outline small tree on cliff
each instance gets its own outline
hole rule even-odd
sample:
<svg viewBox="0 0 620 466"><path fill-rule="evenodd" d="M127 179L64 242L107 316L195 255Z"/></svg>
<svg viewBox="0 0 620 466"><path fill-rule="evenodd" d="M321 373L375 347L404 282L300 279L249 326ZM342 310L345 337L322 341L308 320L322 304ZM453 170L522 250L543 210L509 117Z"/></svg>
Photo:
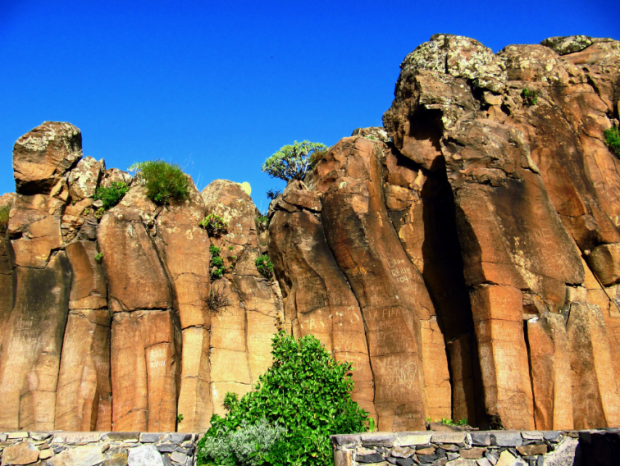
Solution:
<svg viewBox="0 0 620 466"><path fill-rule="evenodd" d="M234 394L227 393L223 404L229 411L225 418L214 415L211 420L211 427L198 445L198 465L222 465L231 466L260 465L283 466L287 465L304 466L323 466L333 465L329 435L355 433L367 431L368 414L351 399L350 393L353 388L353 383L349 375L353 365L335 361L316 338L310 335L297 340L281 331L274 336L272 346L273 366L260 377L254 391L243 396L239 401ZM242 452L252 452L249 456Z"/></svg>
<svg viewBox="0 0 620 466"><path fill-rule="evenodd" d="M268 173L270 176L282 179L287 182L294 180L303 180L308 170L312 167L317 155L325 152L327 148L324 144L305 141L300 142L294 141L294 145L288 145L284 146L277 152L267 159L262 166L262 171Z"/></svg>

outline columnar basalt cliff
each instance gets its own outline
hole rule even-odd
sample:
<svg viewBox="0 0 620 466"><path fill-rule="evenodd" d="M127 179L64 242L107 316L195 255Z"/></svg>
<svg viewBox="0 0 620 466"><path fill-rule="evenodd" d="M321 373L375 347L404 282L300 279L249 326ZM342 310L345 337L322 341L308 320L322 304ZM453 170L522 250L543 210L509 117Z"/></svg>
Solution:
<svg viewBox="0 0 620 466"><path fill-rule="evenodd" d="M69 124L47 122L18 139L14 151L16 194L2 198L2 203L12 205L8 227L1 230L0 283L2 294L0 319L0 398L7 407L0 415L0 430L133 431L205 431L213 413L222 413L222 399L226 392L246 393L270 364L270 343L282 305L277 283L265 280L253 265L262 248L255 222L258 212L251 199L236 182L215 181L201 193L191 183L189 199L164 206L155 205L146 195L144 187L118 169L106 170L104 162L82 157L80 130ZM100 216L101 201L92 199L98 186L106 187L119 180L132 186L120 203ZM228 235L211 239L199 223L211 211L220 215L230 224ZM209 247L217 243L227 254L228 272L216 281L211 278ZM208 298L213 289L230 303L222 310L209 309Z"/></svg>
<svg viewBox="0 0 620 466"><path fill-rule="evenodd" d="M280 328L299 336L313 333L338 360L353 361L354 398L377 422L380 430L423 430L426 419L464 419L481 428L534 429L582 429L620 425L620 161L607 149L602 132L618 122L620 107L620 41L579 36L547 39L540 45L511 45L496 54L473 39L439 34L404 58L392 106L384 115L384 128L363 128L338 142L322 155L304 181L292 181L270 207L268 231L263 227L253 202L237 183L217 179L200 193L191 182L189 199L162 206L150 200L139 180L82 154L80 130L67 123L47 122L19 138L12 153L17 193L2 196L0 205L11 205L9 225L0 227L0 397L0 430L205 431L213 413L222 414L225 392L246 393L270 364L271 337ZM124 180L131 188L119 204L102 214L94 190ZM219 215L229 224L226 233L211 236L198 224L207 214ZM256 270L255 259L266 252L273 261L276 280L267 280ZM212 274L210 246L218 247L226 270L220 279Z"/></svg>

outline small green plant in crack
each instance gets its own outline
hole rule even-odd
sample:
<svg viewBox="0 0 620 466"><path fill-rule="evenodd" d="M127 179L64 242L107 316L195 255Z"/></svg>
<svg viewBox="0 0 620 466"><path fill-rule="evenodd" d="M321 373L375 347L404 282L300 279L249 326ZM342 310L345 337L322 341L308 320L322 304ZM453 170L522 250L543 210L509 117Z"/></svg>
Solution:
<svg viewBox="0 0 620 466"><path fill-rule="evenodd" d="M259 272L266 278L270 280L272 279L274 274L273 269L273 265L268 256L266 255L262 255L255 260L255 264Z"/></svg>
<svg viewBox="0 0 620 466"><path fill-rule="evenodd" d="M538 100L538 91L525 88L525 89L522 90L521 95L525 104L529 106L532 106L537 104Z"/></svg>
<svg viewBox="0 0 620 466"><path fill-rule="evenodd" d="M608 129L603 132L606 144L610 150L616 157L620 158L620 127L615 126Z"/></svg>
<svg viewBox="0 0 620 466"><path fill-rule="evenodd" d="M234 249L232 245L229 245L228 247L229 251L233 251L233 249Z"/></svg>
<svg viewBox="0 0 620 466"><path fill-rule="evenodd" d="M256 219L256 222L259 229L266 230L269 226L269 219L267 216L263 215L258 215Z"/></svg>
<svg viewBox="0 0 620 466"><path fill-rule="evenodd" d="M102 252L98 252L95 256L96 257L94 257L97 262L101 262L103 259L103 254Z"/></svg>
<svg viewBox="0 0 620 466"><path fill-rule="evenodd" d="M184 420L184 418L183 414L178 414L176 420L178 425L179 424Z"/></svg>
<svg viewBox="0 0 620 466"><path fill-rule="evenodd" d="M0 208L0 230L4 231L7 227L9 222L9 216L11 207L9 205L5 205L1 207Z"/></svg>
<svg viewBox="0 0 620 466"><path fill-rule="evenodd" d="M95 213L95 217L99 220L101 219L105 212L105 211L104 207L100 207Z"/></svg>
<svg viewBox="0 0 620 466"><path fill-rule="evenodd" d="M109 187L98 187L93 198L95 201L99 200L102 202L104 210L108 210L117 205L129 190L129 188L125 182L112 182Z"/></svg>
<svg viewBox="0 0 620 466"><path fill-rule="evenodd" d="M212 278L217 279L222 277L225 271L224 262L220 254L221 250L219 247L211 245L209 249L211 256L211 274Z"/></svg>
<svg viewBox="0 0 620 466"><path fill-rule="evenodd" d="M214 214L209 214L201 221L199 225L203 228L205 228L210 236L220 236L227 232L228 224L221 216Z"/></svg>

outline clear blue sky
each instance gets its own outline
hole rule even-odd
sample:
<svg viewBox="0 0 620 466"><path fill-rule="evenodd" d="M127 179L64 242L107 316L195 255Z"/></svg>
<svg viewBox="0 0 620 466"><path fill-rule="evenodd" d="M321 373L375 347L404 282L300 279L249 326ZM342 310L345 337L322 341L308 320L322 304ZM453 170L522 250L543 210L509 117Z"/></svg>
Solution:
<svg viewBox="0 0 620 466"><path fill-rule="evenodd" d="M620 39L620 1L578 0L453 2L449 1L252 1L100 1L0 0L0 193L13 190L12 149L15 139L46 120L67 121L82 129L84 154L105 159L108 167L126 168L133 162L158 158L177 163L193 176L200 190L215 178L250 182L257 207L267 209L266 190L285 185L260 171L263 160L286 144L305 139L332 145L358 127L381 125L382 113L390 107L401 59L433 34L440 32L471 36L496 51L512 43L537 43L549 36L579 34Z"/></svg>

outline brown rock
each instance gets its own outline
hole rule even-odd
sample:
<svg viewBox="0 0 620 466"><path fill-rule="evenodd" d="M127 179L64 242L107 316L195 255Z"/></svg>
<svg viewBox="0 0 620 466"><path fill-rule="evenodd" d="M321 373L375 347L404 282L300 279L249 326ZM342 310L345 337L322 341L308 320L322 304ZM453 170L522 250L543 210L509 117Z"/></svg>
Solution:
<svg viewBox="0 0 620 466"><path fill-rule="evenodd" d="M323 195L323 222L327 239L339 267L343 270L360 305L365 322L370 358L375 380L375 406L379 420L379 428L383 430L412 430L422 428L427 410L422 352L421 320L428 320L434 313L433 306L420 274L407 257L391 225L385 206L381 203L382 181L381 158L383 147L364 138L356 137L342 140L317 165L316 176L311 181Z"/></svg>
<svg viewBox="0 0 620 466"><path fill-rule="evenodd" d="M614 426L620 424L620 399L617 384L613 371L613 365L604 320L599 307L589 304L574 303L571 307L571 311L567 326L567 333L569 344L569 353L572 373L574 417L574 429L588 429L597 426Z"/></svg>
<svg viewBox="0 0 620 466"><path fill-rule="evenodd" d="M527 321L527 336L534 398L535 402L534 409L536 428L540 430L550 430L571 429L574 424L573 419L573 394L569 350L564 317L558 314L549 313L539 318L532 318Z"/></svg>
<svg viewBox="0 0 620 466"><path fill-rule="evenodd" d="M127 186L131 185L133 179L130 174L121 170L117 168L106 169L103 175L100 183L101 187L109 188L113 184L111 183L124 182Z"/></svg>
<svg viewBox="0 0 620 466"><path fill-rule="evenodd" d="M516 447L518 452L523 456L545 455L547 453L548 449L546 444L532 444L530 445L525 445Z"/></svg>
<svg viewBox="0 0 620 466"><path fill-rule="evenodd" d="M111 373L113 400L113 431L142 431L159 432L174 431L176 424L177 379L176 368L178 367L175 337L176 332L173 311L165 310L153 311L116 312L113 317L111 346Z"/></svg>
<svg viewBox="0 0 620 466"><path fill-rule="evenodd" d="M472 307L478 343L482 376L485 388L485 401L487 413L500 417L503 424L518 429L534 429L533 408L533 401L529 375L529 366L523 333L522 314L522 295L518 289L509 287L482 285L472 290Z"/></svg>
<svg viewBox="0 0 620 466"><path fill-rule="evenodd" d="M13 153L13 166L17 193L24 194L49 193L57 182L82 156L82 144L80 130L68 123L54 122L44 122L43 124L35 128L18 139L15 145Z"/></svg>
<svg viewBox="0 0 620 466"><path fill-rule="evenodd" d="M107 291L106 280L101 262L97 261L94 257L98 254L96 242L90 241L77 241L68 245L65 249L73 271L73 280L70 297L69 309L99 309L107 307Z"/></svg>
<svg viewBox="0 0 620 466"><path fill-rule="evenodd" d="M33 443L27 442L22 442L8 447L4 449L2 457L2 465L25 465L35 463L39 458L39 451Z"/></svg>
<svg viewBox="0 0 620 466"><path fill-rule="evenodd" d="M68 178L69 191L73 199L82 199L92 197L95 193L102 175L105 170L105 164L103 160L97 161L91 157L85 157L79 161L77 165L70 172Z"/></svg>
<svg viewBox="0 0 620 466"><path fill-rule="evenodd" d="M485 451L486 453L486 448L474 447L473 447L469 449L460 449L459 452L460 456L465 459L476 459L481 458L484 453Z"/></svg>
<svg viewBox="0 0 620 466"><path fill-rule="evenodd" d="M600 280L602 284L606 286L620 282L620 243L616 243L614 244L606 244L596 247L587 258L589 264L593 271Z"/></svg>
<svg viewBox="0 0 620 466"><path fill-rule="evenodd" d="M107 309L99 310L74 310L70 312L64 336L64 342L58 380L56 399L55 428L66 431L102 431L111 430L112 398L110 375L110 334L111 318Z"/></svg>
<svg viewBox="0 0 620 466"><path fill-rule="evenodd" d="M64 252L56 252L45 269L18 267L16 271L15 305L3 331L5 343L2 360L0 364L0 398L4 403L4 409L0 411L0 430L53 430L56 394L63 336L67 319L71 271L69 263Z"/></svg>
<svg viewBox="0 0 620 466"><path fill-rule="evenodd" d="M109 307L116 312L143 309L172 309L172 298L169 282L156 248L154 240L149 233L149 224L152 220L156 207L146 197L142 188L134 187L123 199L121 203L104 215L99 226L98 241L103 257L109 289Z"/></svg>
<svg viewBox="0 0 620 466"><path fill-rule="evenodd" d="M225 413L222 403L227 390L242 395L248 392L261 374L271 366L271 342L274 334L277 330L276 323L282 315L281 297L277 283L262 278L255 265L255 259L261 255L256 219L259 214L249 195L242 190L239 184L225 180L215 180L201 192L207 213L213 213L222 217L228 224L227 232L220 236L211 238L212 243L218 247L226 269L225 277L212 281L212 288L227 298L230 304L221 309L211 309L211 390L214 414Z"/></svg>
<svg viewBox="0 0 620 466"><path fill-rule="evenodd" d="M367 349L362 317L358 303L328 246L320 219L313 211L322 210L306 203L300 204L291 212L285 209L278 210L271 219L269 251L275 268L283 274L278 278L283 292L286 320L291 322L294 334L300 336L311 334L318 338L338 361L353 362L353 379L355 384L352 398L375 418L373 380ZM293 182L288 185L284 193L284 199L303 199L316 194L310 191L300 182Z"/></svg>
<svg viewBox="0 0 620 466"><path fill-rule="evenodd" d="M183 422L178 426L179 430L188 432L207 430L212 412L209 390L210 381L209 364L209 338L210 316L205 302L210 293L209 280L209 251L210 241L205 230L198 225L204 217L204 204L201 195L192 184L190 188L190 198L181 203L172 204L160 213L156 220L157 230L161 240L159 244L160 256L165 263L173 290L182 332L183 356L178 404L178 412L183 415Z"/></svg>

